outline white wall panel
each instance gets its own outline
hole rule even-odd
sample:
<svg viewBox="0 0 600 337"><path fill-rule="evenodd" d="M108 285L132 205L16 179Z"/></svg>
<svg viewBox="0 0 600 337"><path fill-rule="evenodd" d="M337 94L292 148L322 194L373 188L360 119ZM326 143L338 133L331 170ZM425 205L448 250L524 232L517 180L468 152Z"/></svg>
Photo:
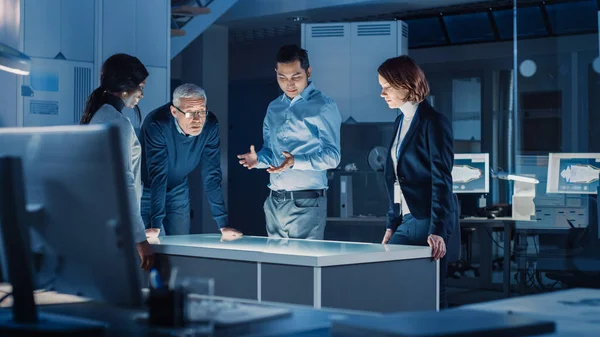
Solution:
<svg viewBox="0 0 600 337"><path fill-rule="evenodd" d="M94 62L94 18L95 8L94 1L90 0L61 0L60 13L61 30L60 31L60 50L67 60Z"/></svg>
<svg viewBox="0 0 600 337"><path fill-rule="evenodd" d="M381 90L378 80L377 70L380 64L389 58L397 55L397 34L395 22L359 22L351 24L351 84L350 93L351 115L357 122L394 122L397 113L390 109L380 96Z"/></svg>
<svg viewBox="0 0 600 337"><path fill-rule="evenodd" d="M351 88L351 64L350 60L351 52L351 36L349 23L334 23L328 24L303 25L303 36L302 40L303 48L307 50L312 69L311 79L317 88L336 101L342 117L342 121L346 121L350 117L351 113L350 88Z"/></svg>
<svg viewBox="0 0 600 337"><path fill-rule="evenodd" d="M6 72L0 70L0 103L0 127L14 126L18 125L18 96L19 80L20 76ZM17 49L21 50L21 41L20 37L21 27L21 8L22 2L19 0L0 0L0 42Z"/></svg>
<svg viewBox="0 0 600 337"><path fill-rule="evenodd" d="M102 15L102 43L101 47L102 53L102 62L112 55L118 53L125 53L133 55L135 54L136 41L135 43L136 36L137 2L131 0L127 1L119 0L103 0Z"/></svg>
<svg viewBox="0 0 600 337"><path fill-rule="evenodd" d="M25 16L24 37L25 35L24 43L25 53L32 57L54 58L60 51L61 27L61 12L60 8L61 0L24 0L24 12Z"/></svg>
<svg viewBox="0 0 600 337"><path fill-rule="evenodd" d="M163 67L167 67L167 43L170 38L169 30L170 28L170 21L167 14L169 3L163 0L137 0L136 23L135 49L136 55L146 66Z"/></svg>

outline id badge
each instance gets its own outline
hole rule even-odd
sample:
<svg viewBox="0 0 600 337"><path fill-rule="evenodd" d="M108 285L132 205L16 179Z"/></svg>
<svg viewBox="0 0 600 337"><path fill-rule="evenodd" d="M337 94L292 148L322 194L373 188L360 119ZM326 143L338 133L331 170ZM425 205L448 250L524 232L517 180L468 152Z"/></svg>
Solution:
<svg viewBox="0 0 600 337"><path fill-rule="evenodd" d="M397 180L394 184L394 203L397 204L401 204L401 190L400 185L398 181Z"/></svg>

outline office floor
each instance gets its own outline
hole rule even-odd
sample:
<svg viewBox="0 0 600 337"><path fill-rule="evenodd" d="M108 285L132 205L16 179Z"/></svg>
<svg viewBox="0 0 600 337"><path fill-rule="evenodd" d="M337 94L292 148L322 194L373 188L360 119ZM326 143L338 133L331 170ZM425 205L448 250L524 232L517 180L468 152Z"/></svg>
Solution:
<svg viewBox="0 0 600 337"><path fill-rule="evenodd" d="M496 300L505 299L504 293L500 289L496 290L480 289L471 289L464 287L447 287L447 294L448 302L450 307L456 307L469 304L481 303ZM561 290L561 284L551 287L554 281L549 279L542 274L542 280L545 287L543 290L539 284L531 284L526 288L527 294L536 294L544 292L549 292L555 290ZM516 265L513 264L511 276L511 287L512 285L511 297L523 296L517 292L518 290L516 278L517 270ZM502 272L497 270L492 273L492 279L494 283L499 284L502 280Z"/></svg>
<svg viewBox="0 0 600 337"><path fill-rule="evenodd" d="M447 295L449 307L457 307L465 305L485 302L503 299L504 297L502 291L495 291L472 289L457 288L449 287L447 290Z"/></svg>

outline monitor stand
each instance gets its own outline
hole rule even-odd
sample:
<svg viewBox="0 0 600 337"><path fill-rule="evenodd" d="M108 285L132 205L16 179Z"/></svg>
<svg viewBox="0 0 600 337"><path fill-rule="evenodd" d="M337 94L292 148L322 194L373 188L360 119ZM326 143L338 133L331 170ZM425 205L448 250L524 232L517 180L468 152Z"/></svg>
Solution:
<svg viewBox="0 0 600 337"><path fill-rule="evenodd" d="M0 221L2 244L0 251L8 273L8 278L12 286L12 293L13 303L12 310L0 309L0 335L19 336L104 336L106 325L100 322L59 315L39 313L34 300L34 291L32 254L30 246L29 226L25 203L25 192L21 159L13 157L0 157Z"/></svg>

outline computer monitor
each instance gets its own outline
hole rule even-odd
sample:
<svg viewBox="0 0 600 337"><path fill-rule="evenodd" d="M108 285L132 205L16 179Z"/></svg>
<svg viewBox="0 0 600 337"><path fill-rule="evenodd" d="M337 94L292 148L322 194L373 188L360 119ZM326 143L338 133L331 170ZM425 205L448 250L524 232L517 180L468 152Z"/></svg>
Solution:
<svg viewBox="0 0 600 337"><path fill-rule="evenodd" d="M596 194L597 190L600 185L600 153L550 153L548 161L548 176L547 180L546 193L581 194Z"/></svg>
<svg viewBox="0 0 600 337"><path fill-rule="evenodd" d="M489 153L469 153L467 154L454 154L454 163L452 171L453 185L453 193L489 193Z"/></svg>
<svg viewBox="0 0 600 337"><path fill-rule="evenodd" d="M23 290L17 280L25 280L24 284L37 288L44 284L61 293L72 294L121 306L140 306L142 301L140 274L132 230L132 221L125 183L125 175L118 129L114 126L103 125L85 126L72 126L0 129L0 151L2 179L1 227L3 236L0 248L4 276L13 283L14 314L25 318L21 323L26 323L37 317L36 307L30 303L17 303L33 300L33 296L18 297L18 292ZM30 251L39 257L40 269L33 268ZM2 316L0 326L2 330L15 322ZM42 210L35 213L26 213L26 204L28 209L36 208ZM17 306L28 313L15 312ZM27 282L27 277L34 278Z"/></svg>

